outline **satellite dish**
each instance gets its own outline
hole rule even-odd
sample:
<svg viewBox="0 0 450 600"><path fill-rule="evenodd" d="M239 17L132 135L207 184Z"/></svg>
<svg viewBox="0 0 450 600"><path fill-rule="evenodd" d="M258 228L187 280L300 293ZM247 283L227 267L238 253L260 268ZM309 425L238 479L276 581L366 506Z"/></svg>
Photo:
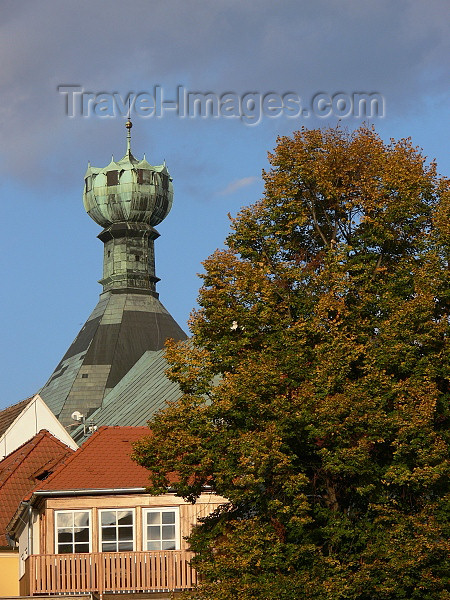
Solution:
<svg viewBox="0 0 450 600"><path fill-rule="evenodd" d="M82 421L84 415L78 411L75 411L71 414L71 418L76 421Z"/></svg>

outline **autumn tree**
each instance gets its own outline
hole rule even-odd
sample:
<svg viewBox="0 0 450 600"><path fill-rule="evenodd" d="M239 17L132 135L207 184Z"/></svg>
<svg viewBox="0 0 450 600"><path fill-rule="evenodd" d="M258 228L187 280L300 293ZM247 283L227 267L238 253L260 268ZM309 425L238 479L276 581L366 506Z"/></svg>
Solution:
<svg viewBox="0 0 450 600"><path fill-rule="evenodd" d="M448 462L447 413L449 394L449 357L447 345L449 325L449 184L407 139L385 143L372 129L363 127L351 133L340 128L302 131L280 138L270 158L271 170L264 173L265 196L233 219L227 247L205 260L198 309L191 318L192 341L168 345L170 376L180 384L184 396L151 421L152 438L136 446L136 459L151 470L153 493L167 490L169 472L177 472L176 493L193 502L206 486L230 501L203 522L189 539L203 583L188 598L212 600L292 600L296 599L425 600L449 598L447 574Z"/></svg>

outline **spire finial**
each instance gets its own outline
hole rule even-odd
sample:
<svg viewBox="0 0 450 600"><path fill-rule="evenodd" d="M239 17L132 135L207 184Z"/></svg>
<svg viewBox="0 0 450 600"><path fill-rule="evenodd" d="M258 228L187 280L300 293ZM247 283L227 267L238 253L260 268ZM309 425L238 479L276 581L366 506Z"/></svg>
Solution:
<svg viewBox="0 0 450 600"><path fill-rule="evenodd" d="M130 119L130 112L131 108L130 99L128 101L128 119L125 125L127 129L127 153L130 154L131 152L131 133L132 123Z"/></svg>

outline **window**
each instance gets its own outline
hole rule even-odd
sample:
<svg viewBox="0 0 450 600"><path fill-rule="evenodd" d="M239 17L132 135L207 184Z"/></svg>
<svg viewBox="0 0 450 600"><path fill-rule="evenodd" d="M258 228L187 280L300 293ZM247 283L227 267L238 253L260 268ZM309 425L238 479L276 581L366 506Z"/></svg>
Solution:
<svg viewBox="0 0 450 600"><path fill-rule="evenodd" d="M144 550L172 550L179 549L179 524L178 509L172 508L152 508L144 510Z"/></svg>
<svg viewBox="0 0 450 600"><path fill-rule="evenodd" d="M107 179L107 186L118 185L119 181L119 174L117 170L113 170L111 171L107 171L106 175Z"/></svg>
<svg viewBox="0 0 450 600"><path fill-rule="evenodd" d="M164 190L167 190L169 186L169 179L168 175L164 173L160 173L160 175L162 182L162 186Z"/></svg>
<svg viewBox="0 0 450 600"><path fill-rule="evenodd" d="M56 520L55 524L56 530L56 553L85 553L90 552L90 511L61 511L56 513Z"/></svg>
<svg viewBox="0 0 450 600"><path fill-rule="evenodd" d="M100 510L100 550L106 552L129 551L133 551L134 547L134 516L133 511L129 509L123 510Z"/></svg>
<svg viewBox="0 0 450 600"><path fill-rule="evenodd" d="M87 192L91 191L92 187L92 178L93 177L89 176L85 178L86 188L86 192Z"/></svg>
<svg viewBox="0 0 450 600"><path fill-rule="evenodd" d="M138 169L137 173L138 175L138 183L141 184L151 184L152 182L152 171L144 169Z"/></svg>

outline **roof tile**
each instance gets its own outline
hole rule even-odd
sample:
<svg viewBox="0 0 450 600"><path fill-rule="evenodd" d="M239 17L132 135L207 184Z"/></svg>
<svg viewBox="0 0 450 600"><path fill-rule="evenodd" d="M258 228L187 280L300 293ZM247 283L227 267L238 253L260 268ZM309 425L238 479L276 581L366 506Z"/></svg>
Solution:
<svg viewBox="0 0 450 600"><path fill-rule="evenodd" d="M89 490L112 489L144 488L149 485L149 471L135 462L130 458L133 451L132 444L143 437L152 435L148 427L123 427L117 426L111 427L103 426L96 432L47 479L35 490L44 491Z"/></svg>

